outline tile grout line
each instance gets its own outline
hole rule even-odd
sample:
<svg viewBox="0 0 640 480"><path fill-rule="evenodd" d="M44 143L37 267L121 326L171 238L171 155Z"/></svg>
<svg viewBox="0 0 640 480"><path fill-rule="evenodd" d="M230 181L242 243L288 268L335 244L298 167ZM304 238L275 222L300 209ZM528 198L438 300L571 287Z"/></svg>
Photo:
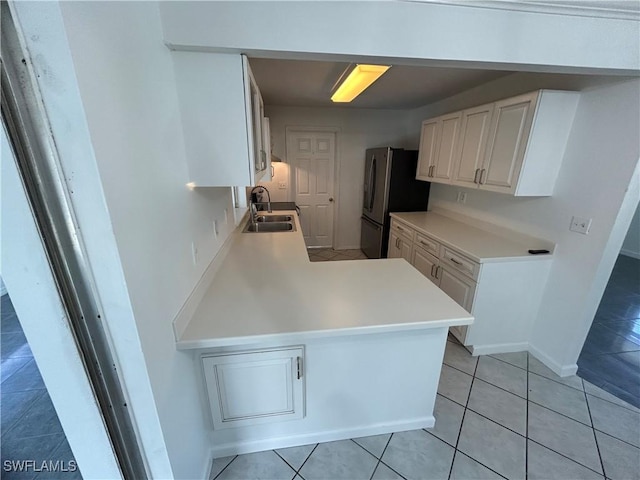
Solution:
<svg viewBox="0 0 640 480"><path fill-rule="evenodd" d="M538 441L531 439L527 439L535 444L540 446L562 457L567 460L571 461L571 462L576 464L601 476L605 476L602 473L598 472L592 468L564 454L553 449L548 446L543 444Z"/></svg>
<svg viewBox="0 0 640 480"><path fill-rule="evenodd" d="M587 405L587 409L591 423L591 427L598 455L603 476L607 477L606 476L604 465L602 458L594 424L593 425L593 420L589 403L586 392L585 393L585 401ZM584 387L584 380L583 385Z"/></svg>
<svg viewBox="0 0 640 480"><path fill-rule="evenodd" d="M281 455L278 453L276 449L274 449L270 451L272 451L283 461L284 461L286 465L290 467L294 472L292 479L293 480L298 474L297 470Z"/></svg>
<svg viewBox="0 0 640 480"><path fill-rule="evenodd" d="M312 450L301 465L296 471L296 475L300 475L303 479L304 478L300 473L301 470L312 455L318 447L320 443L316 443L316 444Z"/></svg>
<svg viewBox="0 0 640 480"><path fill-rule="evenodd" d="M471 376L472 378L468 393L466 402L464 406L464 410L454 448L454 454L452 458L448 476L447 478L450 480L451 477L456 456L463 426L467 411L467 408L476 376L475 378L479 363L479 359L477 359L474 368L474 372Z"/></svg>
<svg viewBox="0 0 640 480"><path fill-rule="evenodd" d="M505 392L528 402L557 414L581 424L582 425L589 427L589 425L581 421L567 415L561 412L559 412L548 406L543 405L537 402L530 400L522 396L505 389L486 380L478 377L477 379ZM441 393L437 393L442 396L448 400L456 404L465 408L469 408L473 412L513 432L521 436L524 436L522 434L513 430L478 412L473 409L461 404L457 401L452 399ZM449 365L446 365L462 373L469 374ZM579 392L581 391L574 388L572 389ZM608 402L614 405L618 405L611 402ZM528 376L527 378L527 384L528 382ZM599 399L605 401L607 400L601 399Z"/></svg>
<svg viewBox="0 0 640 480"><path fill-rule="evenodd" d="M527 351L526 358L527 371L526 378L526 387L525 418L526 422L525 423L525 480L528 480L529 472L529 461L529 454L528 450L529 442L529 403L529 363L530 359Z"/></svg>
<svg viewBox="0 0 640 480"><path fill-rule="evenodd" d="M218 478L236 459L240 455L235 455L233 459L211 480L214 480ZM215 462L215 458L213 461Z"/></svg>

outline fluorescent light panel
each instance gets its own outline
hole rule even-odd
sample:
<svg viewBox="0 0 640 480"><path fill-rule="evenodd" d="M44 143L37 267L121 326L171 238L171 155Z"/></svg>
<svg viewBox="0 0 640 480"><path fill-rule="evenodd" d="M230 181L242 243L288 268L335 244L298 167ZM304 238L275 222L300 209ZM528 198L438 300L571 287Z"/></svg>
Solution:
<svg viewBox="0 0 640 480"><path fill-rule="evenodd" d="M330 99L334 102L347 103L352 101L389 69L391 66L379 65L358 64L351 72L334 93Z"/></svg>

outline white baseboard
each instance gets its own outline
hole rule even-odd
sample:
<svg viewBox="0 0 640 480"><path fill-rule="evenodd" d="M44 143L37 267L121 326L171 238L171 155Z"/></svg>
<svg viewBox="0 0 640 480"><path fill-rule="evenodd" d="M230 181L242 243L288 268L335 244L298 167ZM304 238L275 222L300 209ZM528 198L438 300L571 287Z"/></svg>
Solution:
<svg viewBox="0 0 640 480"><path fill-rule="evenodd" d="M637 259L640 259L640 253L625 249L620 250L620 254Z"/></svg>
<svg viewBox="0 0 640 480"><path fill-rule="evenodd" d="M209 287L232 245L237 235L236 230L229 235L208 266L173 321L173 328L176 341L179 340Z"/></svg>
<svg viewBox="0 0 640 480"><path fill-rule="evenodd" d="M529 345L529 352L540 361L560 377L565 377L575 375L578 369L577 364L562 365L556 362L547 355L532 345Z"/></svg>
<svg viewBox="0 0 640 480"><path fill-rule="evenodd" d="M331 430L251 441L238 440L233 442L215 446L212 451L213 458L219 458L228 456L304 445L377 435L434 427L436 418L432 415L424 417L403 421L337 430Z"/></svg>
<svg viewBox="0 0 640 480"><path fill-rule="evenodd" d="M502 344L487 345L477 346L471 346L473 356L484 355L496 354L501 353L510 353L517 352L528 351L530 345L526 342L520 342L522 343Z"/></svg>

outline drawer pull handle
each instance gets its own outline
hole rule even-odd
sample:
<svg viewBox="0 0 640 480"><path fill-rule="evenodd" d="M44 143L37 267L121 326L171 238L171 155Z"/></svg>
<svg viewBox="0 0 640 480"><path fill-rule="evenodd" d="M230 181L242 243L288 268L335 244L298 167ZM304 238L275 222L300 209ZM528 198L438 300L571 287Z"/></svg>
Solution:
<svg viewBox="0 0 640 480"><path fill-rule="evenodd" d="M432 264L431 271L430 273L432 277L435 277L434 270L434 268L437 266L434 264Z"/></svg>
<svg viewBox="0 0 640 480"><path fill-rule="evenodd" d="M477 184L478 183L479 183L477 178L480 171L480 169L476 169L474 176L473 183Z"/></svg>
<svg viewBox="0 0 640 480"><path fill-rule="evenodd" d="M451 261L455 264L459 266L463 266L463 263L451 257L450 260Z"/></svg>
<svg viewBox="0 0 640 480"><path fill-rule="evenodd" d="M405 231L404 230L402 227L398 226L396 226L397 229L401 231Z"/></svg>
<svg viewBox="0 0 640 480"><path fill-rule="evenodd" d="M429 247L430 247L430 244L427 243L421 240L420 241L421 244L426 246Z"/></svg>
<svg viewBox="0 0 640 480"><path fill-rule="evenodd" d="M480 175L478 183L481 184L485 184L483 183L487 180L485 179L483 180L484 175L486 171L486 169L482 169Z"/></svg>

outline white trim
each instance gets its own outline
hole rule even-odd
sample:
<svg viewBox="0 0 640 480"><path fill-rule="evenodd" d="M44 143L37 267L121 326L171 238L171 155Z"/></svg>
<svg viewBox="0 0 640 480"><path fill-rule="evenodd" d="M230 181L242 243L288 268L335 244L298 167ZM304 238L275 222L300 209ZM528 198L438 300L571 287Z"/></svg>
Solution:
<svg viewBox="0 0 640 480"><path fill-rule="evenodd" d="M499 344L476 346L471 346L472 354L474 356L495 354L502 353L508 353L517 352L528 351L530 345L526 342L520 342L522 343L503 344Z"/></svg>
<svg viewBox="0 0 640 480"><path fill-rule="evenodd" d="M559 15L617 19L640 20L640 10L634 9L611 8L611 4L607 1L590 0L586 1L569 1L549 0L545 1L517 0L475 0L471 2L467 0L403 0L420 3L436 3L459 6L505 10L523 12ZM631 6L636 2L627 2Z"/></svg>
<svg viewBox="0 0 640 480"><path fill-rule="evenodd" d="M620 254L633 258L638 259L640 259L640 253L636 252L626 249L622 249L620 252Z"/></svg>
<svg viewBox="0 0 640 480"><path fill-rule="evenodd" d="M571 376L576 374L578 367L575 363L566 365L562 365L556 362L550 357L534 346L529 344L529 352L546 366L551 369L554 373L561 377L566 377Z"/></svg>
<svg viewBox="0 0 640 480"><path fill-rule="evenodd" d="M4 283L1 276L0 277L0 296L7 294L8 292Z"/></svg>
<svg viewBox="0 0 640 480"><path fill-rule="evenodd" d="M279 437L253 441L244 441L240 439L236 441L219 445L212 449L212 458L219 458L229 456L303 445L385 434L427 428L432 428L435 424L434 415L395 422L379 424L363 427L359 427L337 430L328 430L304 434Z"/></svg>
<svg viewBox="0 0 640 480"><path fill-rule="evenodd" d="M340 200L339 182L338 181L340 172L341 164L338 146L338 135L341 131L339 127L333 126L285 126L285 148L286 156L285 163L290 165L288 152L289 136L294 133L302 133L306 132L319 133L333 133L334 137L334 156L333 161L334 165L334 173L332 181L334 203L333 220L333 228L331 249L335 247L337 243L339 222L338 221L338 207ZM291 168L289 168L288 185L289 183L288 194L288 201L295 202L295 191Z"/></svg>
<svg viewBox="0 0 640 480"><path fill-rule="evenodd" d="M237 229L229 235L208 266L181 308L173 321L173 330L176 341L177 343L185 330L218 271L238 234L238 229Z"/></svg>

